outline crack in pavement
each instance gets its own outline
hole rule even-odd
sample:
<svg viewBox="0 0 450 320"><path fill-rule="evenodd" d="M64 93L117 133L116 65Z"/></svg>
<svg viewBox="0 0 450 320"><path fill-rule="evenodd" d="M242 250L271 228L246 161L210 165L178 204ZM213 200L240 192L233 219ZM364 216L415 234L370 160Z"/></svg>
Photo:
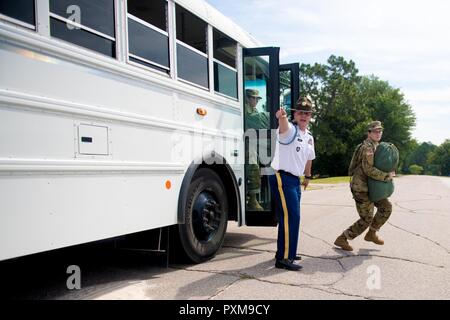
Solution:
<svg viewBox="0 0 450 320"><path fill-rule="evenodd" d="M405 258L388 256L375 254L364 254L360 253L354 254L343 251L344 256L336 257L331 257L315 256L304 254L300 252L300 255L312 258L330 260L338 261L342 259L358 257L375 257L406 262L415 263L432 267L442 269L446 267L442 265L436 265L421 261L413 260ZM271 250L258 249L249 247L225 246L224 247L236 249L244 249L253 251L270 253L274 254L276 252ZM342 267L345 271L348 271L343 268L343 264ZM324 239L323 242L327 243ZM323 240L318 238L316 239Z"/></svg>
<svg viewBox="0 0 450 320"><path fill-rule="evenodd" d="M238 249L243 249L251 251L266 253L275 254L275 251L266 249L259 249L250 247L242 246L233 246L227 245L222 247L224 247L225 248ZM327 260L334 260L337 261L335 260L343 257L338 257L336 258L330 257L314 256L306 254L300 252L300 255L303 256L307 257L312 258Z"/></svg>
<svg viewBox="0 0 450 320"><path fill-rule="evenodd" d="M405 262L409 262L428 266L440 269L445 269L445 266L441 265L436 265L424 262L404 258L387 256L374 254L354 254L356 255L347 256L339 258L339 259L343 259L355 257L375 257L393 260L396 260Z"/></svg>
<svg viewBox="0 0 450 320"><path fill-rule="evenodd" d="M317 206L330 207L328 206L335 207L347 207L354 208L354 206L352 205L333 204L327 204L311 203L303 203L302 201L302 206L307 205L313 206Z"/></svg>
<svg viewBox="0 0 450 320"><path fill-rule="evenodd" d="M407 214L413 214L418 215L423 217L430 216L439 217L447 219L450 219L450 216L432 212L425 212L428 211L434 211L436 212L438 210L420 209L416 209L416 210L401 208L402 209L406 211L399 210L395 212ZM398 205L396 204L395 204L396 206Z"/></svg>
<svg viewBox="0 0 450 320"><path fill-rule="evenodd" d="M336 295L366 299L391 299L387 297L367 296L349 293L335 287L339 282L344 280L349 270L344 266L343 259L351 259L355 257L374 257L384 259L394 260L410 263L414 263L445 270L446 266L433 264L421 261L406 258L377 254L366 254L362 253L354 254L342 251L342 256L316 256L299 253L303 256L315 259L322 259L336 261L338 267L331 266L331 270L337 274L341 274L339 278L331 283L323 284L314 284L310 283L302 284L295 284L263 279L240 272L235 273L239 278L218 293L212 297L216 297L239 281L250 279L261 282L278 285L283 285L301 288L306 288ZM404 213L417 214L425 214L420 212L427 209L411 209L404 207L408 202L433 201L438 201L443 199L443 197L435 194L432 195L424 194L430 198L425 199L418 199L407 201L397 201L393 204ZM393 227L425 240L442 249L448 254L450 253L448 249L438 242L425 236L405 229L390 222L387 222ZM238 250L246 250L274 254L276 251L242 246L223 246L225 247ZM311 238L322 242L333 249L334 244L301 230L302 233ZM350 205L332 205L316 203L304 203L301 205L324 207L328 206L343 207L354 207ZM440 210L426 210L432 212L427 215L439 216L449 218L450 216L439 214Z"/></svg>
<svg viewBox="0 0 450 320"><path fill-rule="evenodd" d="M338 262L343 271L343 272L347 272L347 270L340 260L340 259L335 260Z"/></svg>
<svg viewBox="0 0 450 320"><path fill-rule="evenodd" d="M180 268L173 267L173 268L190 272L199 272L213 274L217 274L238 277L238 278L220 290L207 299L210 300L218 296L223 293L227 290L232 286L238 282L248 280L254 280L259 282L277 285L281 285L294 287L299 288L306 288L323 292L329 293L335 295L342 295L350 297L356 297L368 300L373 300L374 298L361 295L353 294L331 287L335 284L316 285L310 284L298 284L288 283L280 281L275 281L263 279L250 275L246 273L236 272L230 272L215 270L206 270L198 269L194 270L190 269ZM329 285L331 290L327 290L321 287L328 287ZM376 297L381 299L384 297Z"/></svg>
<svg viewBox="0 0 450 320"><path fill-rule="evenodd" d="M432 209L413 209L407 208L398 204L398 202L394 202L394 205L401 209L405 210L408 213L416 214L421 215L430 215L443 217L448 218L450 218L450 216L437 213L433 213L436 212L447 212L447 211ZM419 213L422 211L431 211L431 213ZM401 211L399 212L403 212L405 211Z"/></svg>
<svg viewBox="0 0 450 320"><path fill-rule="evenodd" d="M350 257L359 257L357 256L364 257L377 257L403 261L410 262L427 265L430 266L438 268L444 268L444 266L439 266L416 260L412 260L404 258L398 257L387 256L374 254L356 254L347 252L340 249L336 247L338 250L342 251L342 254L346 255L337 258L327 257L310 256L310 257L317 258L327 259L338 260ZM305 232L302 232L306 235L314 239L319 240L331 246L331 247L335 247L334 245L320 238L313 236L312 235Z"/></svg>
<svg viewBox="0 0 450 320"><path fill-rule="evenodd" d="M319 190L328 189L343 189L347 187L347 185L345 184L326 184L314 183L310 183L309 186L312 187L316 187L321 189Z"/></svg>
<svg viewBox="0 0 450 320"><path fill-rule="evenodd" d="M335 247L334 244L332 244L329 242L323 239L312 235L308 233L303 230L300 232L311 238L322 242L326 244L332 248ZM351 254L345 251L342 251L342 253L348 256L352 255Z"/></svg>
<svg viewBox="0 0 450 320"><path fill-rule="evenodd" d="M450 250L445 247L438 242L434 240L417 233L413 232L398 226L388 221L388 224L392 226L393 227L408 233L415 236L419 237L430 242L444 250L448 254L450 254Z"/></svg>
<svg viewBox="0 0 450 320"><path fill-rule="evenodd" d="M394 201L394 205L410 213L418 214L422 214L423 215L425 213L418 213L421 211L442 212L447 213L449 212L445 210L435 209L411 209L403 206L398 203L402 203L419 202L421 201L440 200L444 199L443 198L443 196L434 194L424 194L435 198L427 199L418 199L402 201ZM445 215L434 213L426 213L430 215L445 217L450 219L450 215Z"/></svg>
<svg viewBox="0 0 450 320"><path fill-rule="evenodd" d="M214 295L210 296L207 300L211 300L217 297L227 290L232 286L243 279L239 278L229 284L223 288L217 291Z"/></svg>
<svg viewBox="0 0 450 320"><path fill-rule="evenodd" d="M329 259L337 261L340 263L342 268L346 271L347 271L343 265L342 265L340 260L343 259L357 257L375 257L402 261L415 263L429 266L437 268L445 268L445 266L439 265L435 265L420 261L408 259L406 258L387 256L375 254L356 254L347 252L342 250L338 248L335 248L341 251L344 256L336 257L337 258L329 257L310 256L308 257L314 258L325 259ZM331 246L332 247L336 247L332 244L318 237L312 236L312 235L305 232L302 232L306 235L314 239L319 240ZM304 255L307 256L309 255Z"/></svg>
<svg viewBox="0 0 450 320"><path fill-rule="evenodd" d="M435 194L431 194L415 193L423 196L429 196L432 198L422 199L424 198L418 199L409 200L403 201L399 201L402 202L418 202L422 201L437 200L442 200L443 196L441 195ZM413 194L411 193L410 193L408 194Z"/></svg>
<svg viewBox="0 0 450 320"><path fill-rule="evenodd" d="M347 272L347 270L339 259L343 257L335 257L337 258L330 257L314 256L302 253L300 253L302 256L315 259L329 260L337 262L340 267L343 270L341 271L342 272L336 271L340 273L341 278L337 279L337 280L327 284L321 284L324 286L333 286L346 277L345 272ZM225 247L235 249L244 249L252 251L267 253L274 254L274 251L265 249L258 249L250 247L243 247L227 246L223 246Z"/></svg>
<svg viewBox="0 0 450 320"><path fill-rule="evenodd" d="M336 295L344 295L350 297L355 297L362 298L366 300L374 300L372 299L374 298L365 296L353 294L348 293L338 289L331 287L334 285L319 285L325 287L331 286L330 287L331 290L327 290L316 285L310 284L295 284L276 281L265 280L254 277L253 280L254 280L271 284L282 285L284 285L299 288L306 288Z"/></svg>
<svg viewBox="0 0 450 320"><path fill-rule="evenodd" d="M235 284L240 281L242 281L242 274L238 272L231 272L216 270L211 270L193 269L189 269L189 267L178 267L173 266L168 269L181 270L189 272L198 272L212 274L217 274L227 276L236 277L238 278L228 284L223 288L218 290L216 293L206 299L210 300L218 296Z"/></svg>
<svg viewBox="0 0 450 320"><path fill-rule="evenodd" d="M368 300L385 299L385 300L392 299L392 298L381 296L365 296L354 294L352 294L336 288L335 287L331 287L330 289L336 291L338 295L343 295L351 297L359 297ZM332 291L325 290L326 292L333 293Z"/></svg>
<svg viewBox="0 0 450 320"><path fill-rule="evenodd" d="M346 277L347 270L341 261L342 259L346 259L356 257L375 257L387 259L420 264L441 269L446 267L444 266L439 266L419 261L416 261L404 258L386 256L382 255L364 254L354 254L338 257L332 257L314 256L300 253L301 255L306 257L319 259L330 260L336 261L339 265L342 270L341 272L337 271L341 274L341 278L333 282L326 284L322 284L319 286L329 287L329 288L338 292L343 295L363 298L368 299L373 299L373 298L357 295L353 295L336 288L335 285ZM237 249L244 249L258 252L271 253L275 252L271 250L266 250L253 248L249 247L241 247L227 246L228 248ZM334 293L330 291L322 289L316 287L316 285L310 284L301 285L289 284L281 282L277 284L294 285L292 286L307 287L313 289L324 291L330 293ZM380 299L392 299L387 297L378 296L374 298ZM256 280L270 282L266 280L262 280L252 276L248 276L251 278L255 278Z"/></svg>

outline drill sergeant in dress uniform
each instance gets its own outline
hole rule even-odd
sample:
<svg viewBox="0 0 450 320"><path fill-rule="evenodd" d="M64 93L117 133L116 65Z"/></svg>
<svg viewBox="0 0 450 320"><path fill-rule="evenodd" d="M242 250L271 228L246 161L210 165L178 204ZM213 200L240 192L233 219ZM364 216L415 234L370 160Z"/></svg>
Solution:
<svg viewBox="0 0 450 320"><path fill-rule="evenodd" d="M395 173L384 172L374 167L374 155L377 147L381 139L383 128L380 121L373 121L367 126L368 136L364 142L357 146L353 155L349 168L349 174L351 178L350 186L360 219L342 233L336 240L334 244L344 250L348 251L352 251L353 249L348 242L361 234L368 228L370 229L363 240L374 242L379 245L383 245L384 241L375 233L385 224L392 212L392 206L388 199L381 200L374 203L369 200L368 189L368 177L376 180L383 181L391 180ZM374 217L374 206L378 208Z"/></svg>
<svg viewBox="0 0 450 320"><path fill-rule="evenodd" d="M247 210L263 211L263 207L259 203L257 199L257 194L259 194L261 190L261 180L259 162L257 150L257 145L256 141L249 141L250 145L246 150L248 150L248 164L246 168L248 171L247 176L249 180L247 185L248 189L248 194ZM263 129L269 129L270 124L269 119L269 112L258 112L257 107L258 102L262 99L259 95L259 91L255 89L245 89L245 130L252 129L256 130Z"/></svg>
<svg viewBox="0 0 450 320"><path fill-rule="evenodd" d="M311 178L311 174L312 160L315 159L314 140L307 127L311 119L312 111L312 104L309 99L300 97L292 111L295 122L291 123L288 121L286 111L282 108L275 114L279 122L279 128L277 131L277 141L273 160L271 164L272 168L276 171L276 174L269 176L269 180L271 188L272 198L275 204L275 210L279 221L278 228L278 233L276 259L275 267L290 270L299 270L303 267L293 262L300 259L297 253L300 220L300 201L301 197L300 176L306 175L302 184L306 188Z"/></svg>

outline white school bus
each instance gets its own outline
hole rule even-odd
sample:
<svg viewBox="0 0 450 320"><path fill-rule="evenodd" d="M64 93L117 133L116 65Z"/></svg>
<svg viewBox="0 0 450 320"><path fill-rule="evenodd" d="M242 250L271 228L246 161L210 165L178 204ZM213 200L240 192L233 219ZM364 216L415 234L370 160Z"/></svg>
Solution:
<svg viewBox="0 0 450 320"><path fill-rule="evenodd" d="M0 261L84 243L167 227L173 228L184 252L194 262L202 262L214 256L223 242L228 221L236 221L239 226L276 225L267 179L272 141L270 133L277 125L274 115L280 104L280 93L290 92L290 106L298 97L298 64L280 65L278 47L263 47L247 33L205 2L200 0L1 0L0 5ZM248 205L249 174L249 145L244 138L246 129L257 129L258 154L268 150L268 161L257 160L258 185L255 194L259 205L257 209ZM257 111L265 114L268 120L264 127L254 128L247 124L246 88L255 90L259 93Z"/></svg>

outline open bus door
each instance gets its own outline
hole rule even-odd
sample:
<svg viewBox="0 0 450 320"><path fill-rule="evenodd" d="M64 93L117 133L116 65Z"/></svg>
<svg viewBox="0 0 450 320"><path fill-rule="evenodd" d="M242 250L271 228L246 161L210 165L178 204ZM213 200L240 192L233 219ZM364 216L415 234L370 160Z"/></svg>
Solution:
<svg viewBox="0 0 450 320"><path fill-rule="evenodd" d="M279 84L280 96L280 103L285 109L287 113L289 119L291 122L291 110L292 106L296 103L299 97L299 63L293 63L291 64L284 64L279 66L280 86Z"/></svg>
<svg viewBox="0 0 450 320"><path fill-rule="evenodd" d="M243 53L244 59L243 73L244 85L244 118L245 140L245 222L246 226L277 226L277 220L271 196L268 176L274 173L270 165L276 141L275 131L279 125L275 115L281 104L285 107L290 115L290 108L298 98L299 85L298 64L279 65L279 48L273 47L262 48L244 49Z"/></svg>

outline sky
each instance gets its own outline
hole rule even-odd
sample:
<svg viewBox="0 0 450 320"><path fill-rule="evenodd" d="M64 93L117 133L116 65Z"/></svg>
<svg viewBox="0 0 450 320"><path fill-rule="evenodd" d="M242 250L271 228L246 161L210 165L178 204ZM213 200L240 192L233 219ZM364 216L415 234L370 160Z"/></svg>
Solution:
<svg viewBox="0 0 450 320"><path fill-rule="evenodd" d="M251 34L265 46L280 46L280 63L298 62L303 63L325 63L331 54L342 56L347 60L353 60L362 75L374 75L388 82L395 88L399 88L414 111L417 119L412 135L420 142L431 142L438 145L450 138L450 19L448 15L450 11L450 1L446 0L302 0L206 0L210 4Z"/></svg>

